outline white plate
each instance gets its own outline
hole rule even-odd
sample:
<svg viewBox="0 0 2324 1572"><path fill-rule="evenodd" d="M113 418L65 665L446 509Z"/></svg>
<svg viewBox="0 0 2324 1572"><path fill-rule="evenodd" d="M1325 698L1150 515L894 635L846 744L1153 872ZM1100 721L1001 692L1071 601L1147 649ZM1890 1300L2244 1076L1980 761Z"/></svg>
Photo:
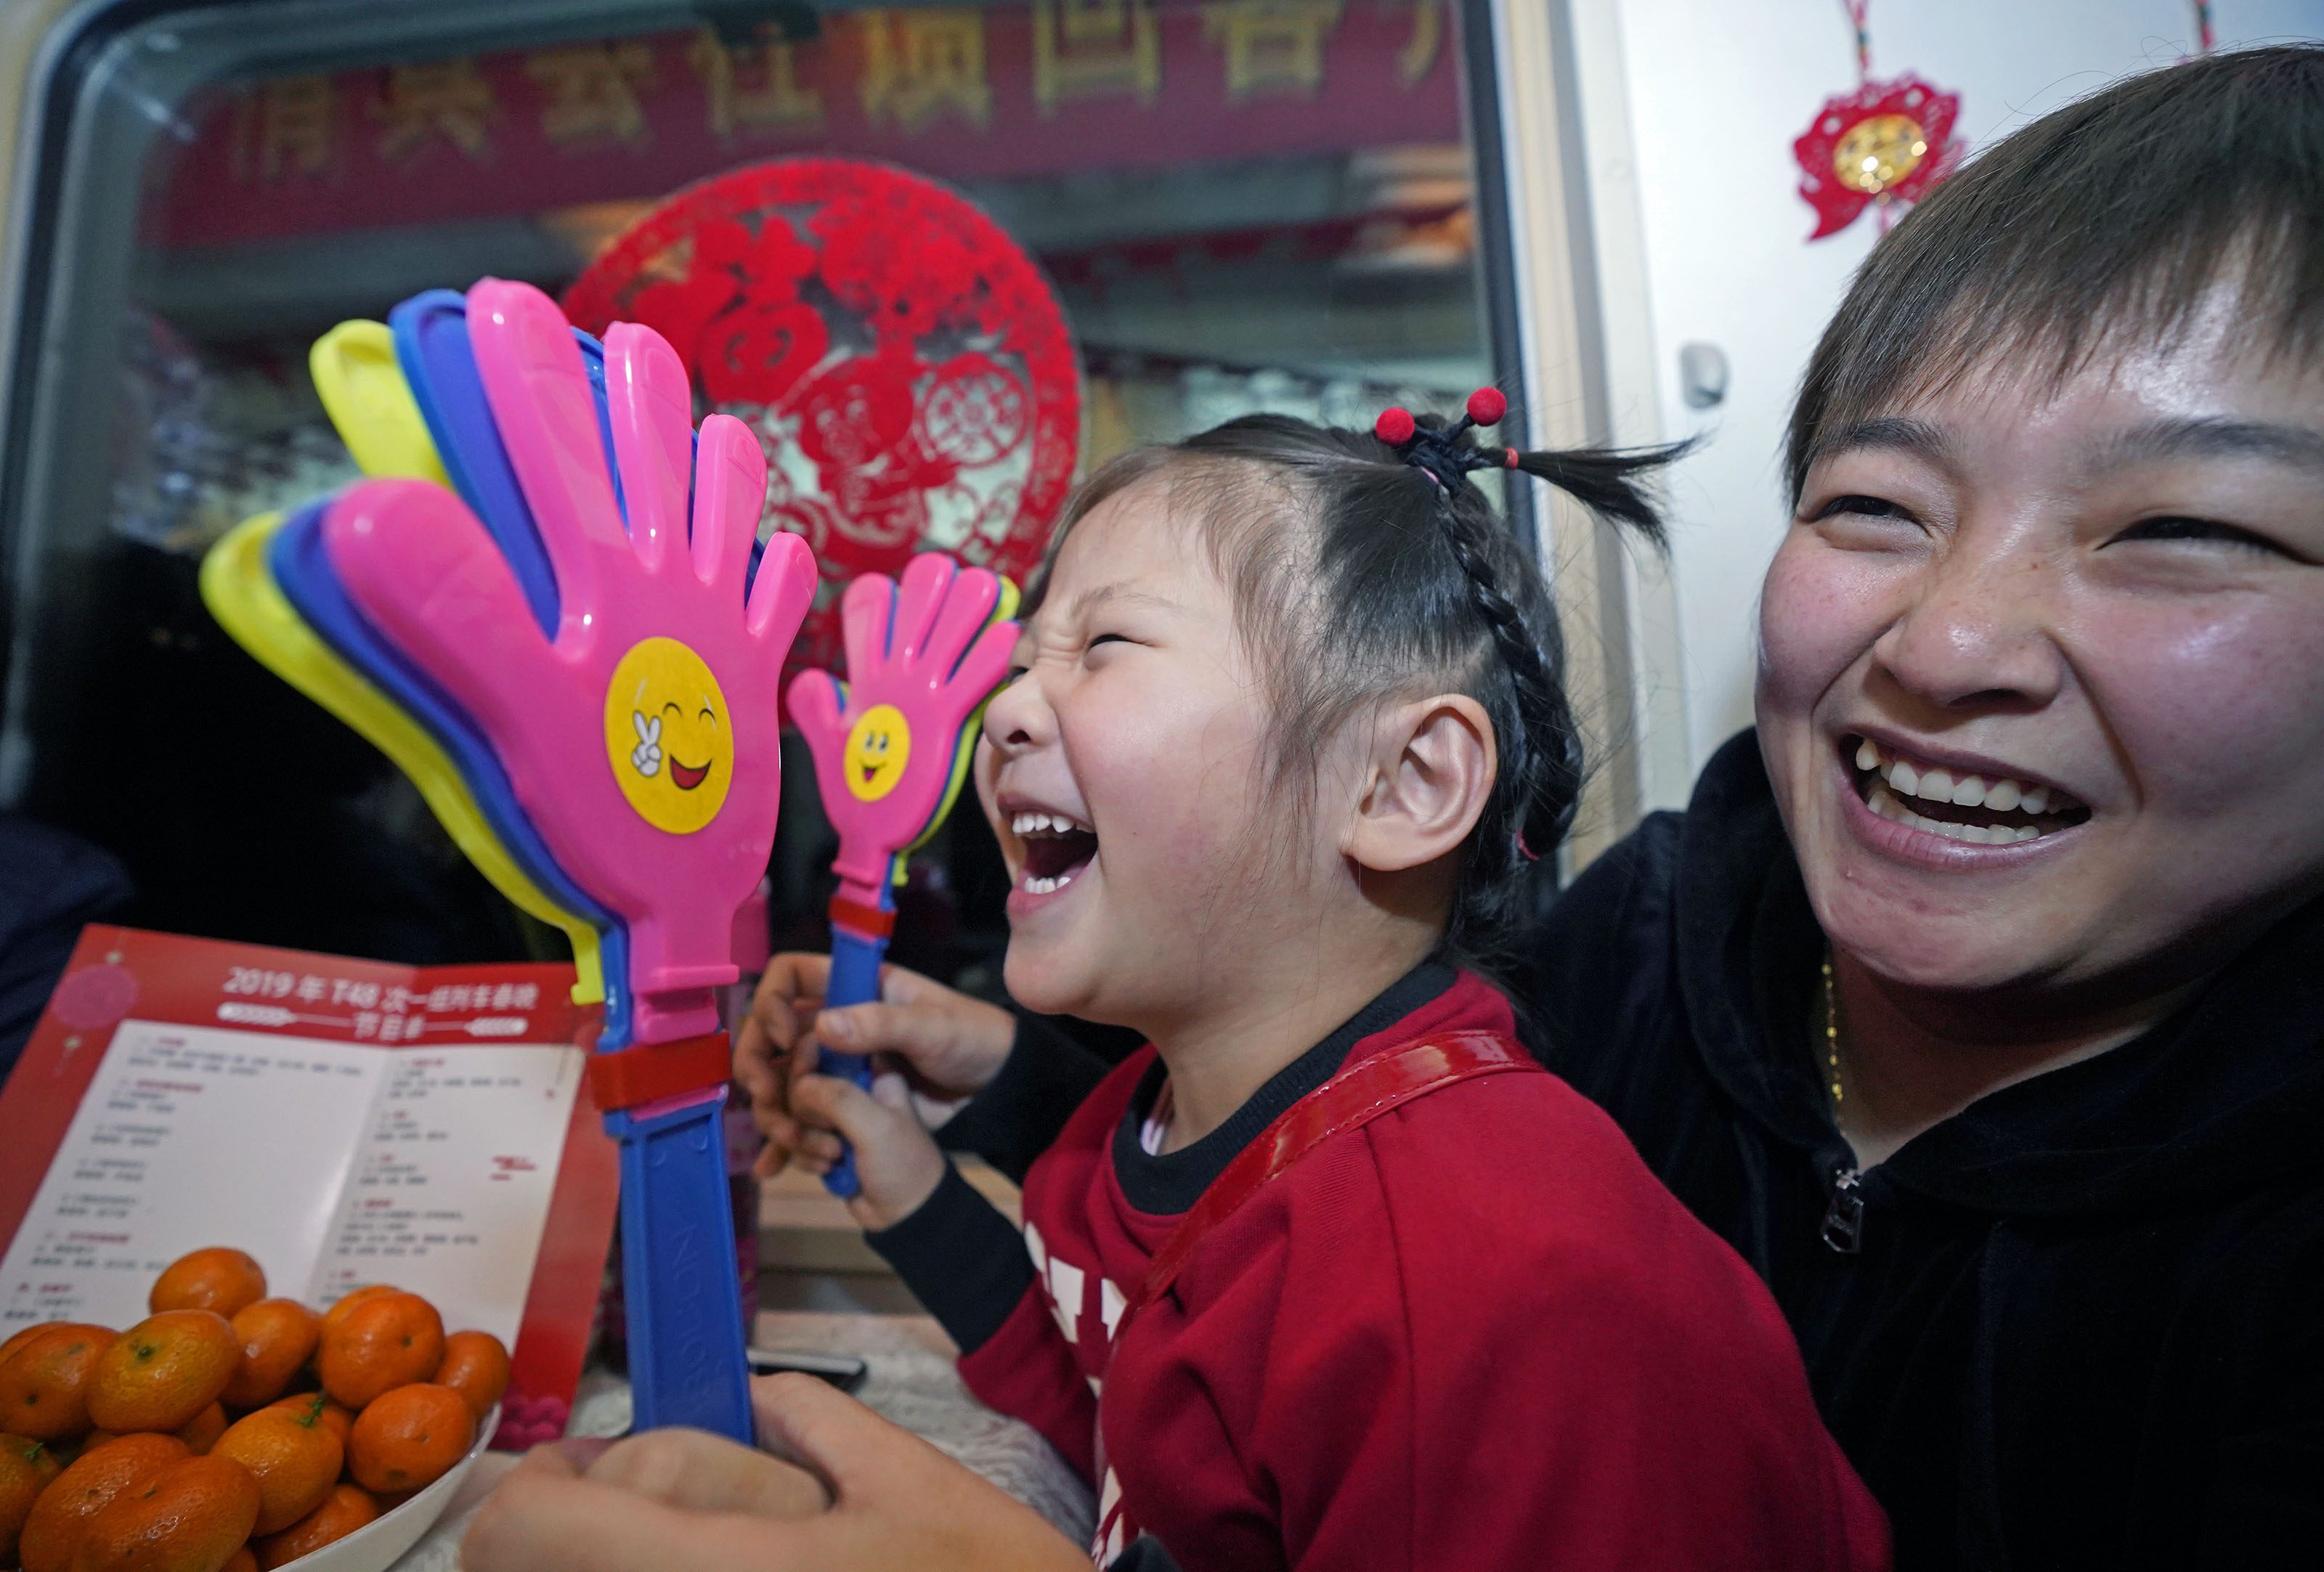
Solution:
<svg viewBox="0 0 2324 1572"><path fill-rule="evenodd" d="M447 1509L462 1483L489 1445L497 1427L501 1407L497 1403L479 1425L476 1439L466 1456L438 1479L413 1497L359 1530L283 1566L302 1572L383 1572L422 1538Z"/></svg>

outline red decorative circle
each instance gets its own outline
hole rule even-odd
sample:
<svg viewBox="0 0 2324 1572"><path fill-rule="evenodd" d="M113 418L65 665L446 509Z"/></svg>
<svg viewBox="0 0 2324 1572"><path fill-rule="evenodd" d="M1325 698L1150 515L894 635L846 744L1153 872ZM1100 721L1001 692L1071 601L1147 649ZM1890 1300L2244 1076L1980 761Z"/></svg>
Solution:
<svg viewBox="0 0 2324 1572"><path fill-rule="evenodd" d="M1375 419L1375 434L1379 439L1392 446L1400 446L1412 438L1416 429L1416 421L1408 410L1399 407L1392 407L1384 410Z"/></svg>
<svg viewBox="0 0 2324 1572"><path fill-rule="evenodd" d="M1794 155L1803 173L1798 192L1816 211L1819 222L1808 239L1818 240L1840 232L1877 201L1886 213L1910 206L1950 175L1962 155L1962 145L1953 134L1960 110L1960 94L1941 91L1908 74L1887 82L1867 81L1854 93L1828 98L1809 129L1794 142ZM1868 120L1889 115L1908 115L1921 129L1925 148L1910 171L1877 196L1835 179L1832 157L1849 130Z"/></svg>
<svg viewBox="0 0 2324 1572"><path fill-rule="evenodd" d="M768 523L805 535L816 553L825 585L791 654L790 670L841 665L837 589L863 572L898 573L914 550L936 547L1022 581L1038 565L1074 475L1080 427L1078 369L1060 305L1033 260L990 218L949 188L890 165L812 157L749 165L680 190L628 229L569 288L562 304L575 325L600 336L613 320L639 321L670 341L711 402L751 425L770 455Z"/></svg>
<svg viewBox="0 0 2324 1572"><path fill-rule="evenodd" d="M1508 406L1507 397L1497 389L1482 388L1472 392L1466 402L1466 413L1480 427L1491 427L1497 425L1506 414Z"/></svg>
<svg viewBox="0 0 2324 1572"><path fill-rule="evenodd" d="M140 996L136 978L126 968L115 964L100 964L85 967L63 978L51 996L51 1007L64 1025L76 1030L99 1030L114 1025L127 1016Z"/></svg>

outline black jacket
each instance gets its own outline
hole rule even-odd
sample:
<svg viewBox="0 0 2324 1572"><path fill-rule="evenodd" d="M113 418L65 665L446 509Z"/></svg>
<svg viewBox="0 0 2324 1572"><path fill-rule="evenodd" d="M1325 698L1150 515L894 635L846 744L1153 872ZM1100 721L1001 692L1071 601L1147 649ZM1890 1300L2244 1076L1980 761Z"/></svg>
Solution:
<svg viewBox="0 0 2324 1572"><path fill-rule="evenodd" d="M1767 1280L1796 1332L1826 1421L1893 1518L1900 1569L2246 1568L2324 1565L2324 902L2286 919L2175 1016L2129 1044L1990 1095L1863 1175L1856 1254L1825 1243L1832 1180L1849 1162L1830 1118L1811 1036L1821 942L1750 732L1713 757L1685 814L1658 814L1590 868L1550 910L1520 985L1548 1064L1615 1116L1656 1173ZM945 1135L1015 1167L1038 1148L1056 1106L1102 1070L1047 1025L1028 1020L1008 1070Z"/></svg>
<svg viewBox="0 0 2324 1572"><path fill-rule="evenodd" d="M2176 1016L2124 1047L1993 1093L1864 1174L1858 1253L1840 1254L1824 1241L1832 1177L1849 1163L1830 1117L1812 1036L1821 942L1750 732L1714 756L1685 814L1658 814L1586 871L1552 909L1526 981L1550 1066L1614 1114L1657 1174L1767 1280L1796 1331L1826 1421L1893 1518L1899 1568L2233 1567L2324 1565L2324 904L2283 922Z"/></svg>

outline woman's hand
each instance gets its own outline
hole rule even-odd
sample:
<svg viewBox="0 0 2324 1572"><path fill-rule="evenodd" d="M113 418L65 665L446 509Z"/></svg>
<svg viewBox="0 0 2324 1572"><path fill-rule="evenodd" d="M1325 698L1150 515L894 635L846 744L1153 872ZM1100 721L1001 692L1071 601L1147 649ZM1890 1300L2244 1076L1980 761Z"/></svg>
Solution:
<svg viewBox="0 0 2324 1572"><path fill-rule="evenodd" d="M810 1377L782 1374L752 1383L761 1443L798 1466L697 1432L665 1430L616 1443L567 1441L537 1448L495 1489L462 1544L462 1563L468 1572L654 1572L682 1566L693 1572L838 1572L908 1567L954 1572L1087 1572L1088 1557L1029 1510L918 1439Z"/></svg>
<svg viewBox="0 0 2324 1572"><path fill-rule="evenodd" d="M803 1468L701 1430L666 1428L616 1441L569 1439L537 1447L496 1486L462 1541L462 1565L471 1572L548 1572L553 1568L642 1568L678 1565L715 1572L765 1565L752 1533L765 1523L820 1514L830 1503L821 1481Z"/></svg>
<svg viewBox="0 0 2324 1572"><path fill-rule="evenodd" d="M881 1001L825 1011L821 1007L829 965L828 956L788 952L771 958L735 1043L734 1077L750 1093L754 1121L769 1143L756 1167L761 1178L778 1172L796 1154L827 1168L842 1150L826 1114L814 1128L800 1123L792 1102L795 1085L816 1070L823 1041L850 1052L884 1053L901 1062L908 1099L925 1128L936 1128L997 1073L1014 1043L1014 1021L1007 1011L964 995L899 966L882 967Z"/></svg>

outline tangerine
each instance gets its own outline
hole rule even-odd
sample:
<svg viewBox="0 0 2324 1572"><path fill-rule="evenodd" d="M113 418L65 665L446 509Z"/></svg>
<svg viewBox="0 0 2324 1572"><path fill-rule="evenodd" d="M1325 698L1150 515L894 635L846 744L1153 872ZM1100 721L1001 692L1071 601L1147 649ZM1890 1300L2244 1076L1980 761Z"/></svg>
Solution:
<svg viewBox="0 0 2324 1572"><path fill-rule="evenodd" d="M241 1464L220 1457L193 1457L170 1463L116 1495L88 1521L72 1563L73 1572L217 1572L247 1540L262 1503L258 1483Z"/></svg>
<svg viewBox="0 0 2324 1572"><path fill-rule="evenodd" d="M33 1323L10 1335L5 1342L0 1342L0 1364L4 1364L15 1350L35 1335L64 1323L46 1321Z"/></svg>
<svg viewBox="0 0 2324 1572"><path fill-rule="evenodd" d="M465 1396L451 1388L423 1383L402 1385L379 1397L357 1415L347 1448L348 1471L357 1483L376 1493L390 1494L420 1489L443 1475L465 1456L474 1439L476 1420Z"/></svg>
<svg viewBox="0 0 2324 1572"><path fill-rule="evenodd" d="M390 1389L430 1380L441 1363L446 1347L441 1319L432 1305L416 1294L393 1291L366 1299L350 1308L337 1327L324 1327L317 1364L323 1389L334 1399L358 1411Z"/></svg>
<svg viewBox="0 0 2324 1572"><path fill-rule="evenodd" d="M23 1525L17 1552L24 1572L69 1572L88 1523L121 1493L164 1466L189 1457L184 1443L169 1435L137 1433L89 1450L58 1475L40 1494Z"/></svg>
<svg viewBox="0 0 2324 1572"><path fill-rule="evenodd" d="M187 1424L219 1399L239 1360L240 1351L226 1319L209 1310L191 1309L160 1312L134 1327L102 1351L88 1389L88 1417L97 1427L115 1431L173 1431Z"/></svg>
<svg viewBox="0 0 2324 1572"><path fill-rule="evenodd" d="M174 1432L196 1456L208 1455L227 1428L227 1420L221 1402L214 1402Z"/></svg>
<svg viewBox="0 0 2324 1572"><path fill-rule="evenodd" d="M511 1365L508 1351L495 1336L472 1328L453 1333L447 1337L444 1357L434 1377L436 1383L460 1392L479 1422L501 1398L510 1380Z"/></svg>
<svg viewBox="0 0 2324 1572"><path fill-rule="evenodd" d="M370 1298L383 1294L400 1292L392 1285L381 1283L361 1286L342 1296L325 1311L322 1319L322 1329L327 1331L337 1326L354 1307Z"/></svg>
<svg viewBox="0 0 2324 1572"><path fill-rule="evenodd" d="M0 1567L14 1566L20 1534L36 1500L63 1466L44 1443L32 1438L0 1432Z"/></svg>
<svg viewBox="0 0 2324 1572"><path fill-rule="evenodd" d="M309 1411L315 1412L322 1427L329 1430L343 1448L348 1439L355 1416L348 1409L330 1400L324 1393L314 1392L297 1394L279 1400L268 1407L272 1410L291 1411L295 1414Z"/></svg>
<svg viewBox="0 0 2324 1572"><path fill-rule="evenodd" d="M281 1395L316 1348L320 1335L321 1319L297 1300L262 1299L234 1314L230 1323L240 1349L240 1359L224 1393L224 1401L235 1408L248 1410L262 1408Z"/></svg>
<svg viewBox="0 0 2324 1572"><path fill-rule="evenodd" d="M92 1427L87 1406L90 1378L101 1355L115 1336L109 1328L77 1323L56 1323L17 1343L15 1352L0 1364L0 1430L42 1440L57 1441L78 1436Z"/></svg>
<svg viewBox="0 0 2324 1572"><path fill-rule="evenodd" d="M239 1249L219 1246L196 1250L172 1263L157 1278L149 1294L149 1310L156 1313L174 1310L209 1310L228 1319L249 1305L266 1297L266 1280L263 1269L254 1258Z"/></svg>
<svg viewBox="0 0 2324 1572"><path fill-rule="evenodd" d="M264 1408L243 1418L231 1427L213 1449L213 1456L230 1457L248 1468L259 1483L263 1503L254 1532L263 1536L287 1529L322 1503L339 1476L344 1456L341 1440L320 1419L324 1401L318 1394L304 1414L292 1408Z"/></svg>
<svg viewBox="0 0 2324 1572"><path fill-rule="evenodd" d="M357 1485L343 1483L335 1485L322 1504L291 1527L253 1544L260 1567L269 1572L350 1534L379 1517L381 1508L371 1494Z"/></svg>
<svg viewBox="0 0 2324 1572"><path fill-rule="evenodd" d="M259 1565L254 1553L246 1543L236 1549L218 1572L260 1572Z"/></svg>

